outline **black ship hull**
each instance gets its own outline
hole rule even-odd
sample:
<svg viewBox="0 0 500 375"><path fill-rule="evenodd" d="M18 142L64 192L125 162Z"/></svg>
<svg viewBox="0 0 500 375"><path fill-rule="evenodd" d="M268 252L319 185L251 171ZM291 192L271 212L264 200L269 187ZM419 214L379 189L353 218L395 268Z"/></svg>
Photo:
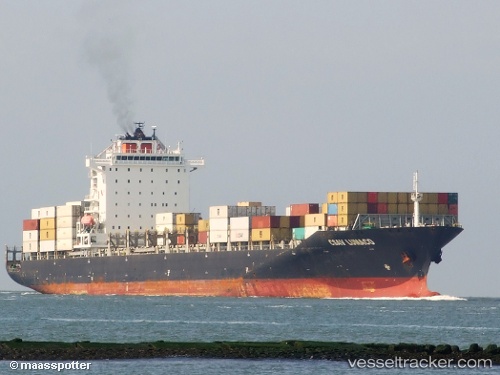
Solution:
<svg viewBox="0 0 500 375"><path fill-rule="evenodd" d="M158 295L297 297L332 298L403 297L424 297L438 294L428 290L426 281L431 262L440 263L442 248L462 231L461 227L443 226L429 226L317 232L294 249L282 249L206 252L143 254L118 256L87 257L23 261L15 267L8 263L8 270L12 279L18 283L43 293L64 294L103 294Z"/></svg>

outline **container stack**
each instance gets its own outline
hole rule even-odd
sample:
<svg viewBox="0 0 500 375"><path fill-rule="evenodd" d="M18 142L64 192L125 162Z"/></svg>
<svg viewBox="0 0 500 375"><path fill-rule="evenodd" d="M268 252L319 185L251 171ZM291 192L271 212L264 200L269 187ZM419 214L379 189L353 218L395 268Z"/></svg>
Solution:
<svg viewBox="0 0 500 375"><path fill-rule="evenodd" d="M82 204L68 203L65 205L56 207L57 216L56 217L56 247L57 251L67 251L72 250L76 238L77 230L76 228L82 214Z"/></svg>
<svg viewBox="0 0 500 375"><path fill-rule="evenodd" d="M176 220L176 213L168 212L164 213L157 213L155 219L155 230L159 233L167 232L168 233L173 233L174 231L175 224Z"/></svg>
<svg viewBox="0 0 500 375"><path fill-rule="evenodd" d="M39 250L40 223L40 219L27 219L23 221L23 253L37 253Z"/></svg>
<svg viewBox="0 0 500 375"><path fill-rule="evenodd" d="M270 217L276 215L276 210L275 206L262 206L261 202L238 202L237 206L211 206L209 209L209 225L208 235L210 243L245 242L253 240L252 223L253 217L260 216ZM264 238L271 237L270 233L268 234L263 233L261 237ZM266 239L259 239L259 241L266 241Z"/></svg>
<svg viewBox="0 0 500 375"><path fill-rule="evenodd" d="M55 205L50 207L44 207L37 209L33 209L31 219L38 219L40 222L40 238L39 249L40 253L46 253L55 251L56 247L56 209Z"/></svg>
<svg viewBox="0 0 500 375"><path fill-rule="evenodd" d="M302 240L307 238L312 234L323 226L324 226L326 221L324 212L320 212L320 205L317 203L303 203L299 204L291 204L286 211L289 215L290 227L292 232L290 237L295 240ZM327 206L323 205L321 207L321 211L325 210Z"/></svg>
<svg viewBox="0 0 500 375"><path fill-rule="evenodd" d="M368 192L330 192L327 194L326 223L327 226L339 226L344 227L353 224L357 214L362 213L368 213ZM372 195L370 198L373 199Z"/></svg>
<svg viewBox="0 0 500 375"><path fill-rule="evenodd" d="M251 237L252 241L271 241L275 242L284 241L290 241L292 235L290 225L290 216L253 216L251 222Z"/></svg>
<svg viewBox="0 0 500 375"><path fill-rule="evenodd" d="M198 224L198 243L202 244L206 244L209 238L209 220L199 219Z"/></svg>
<svg viewBox="0 0 500 375"><path fill-rule="evenodd" d="M175 224L174 230L177 234L176 243L179 245L185 245L186 243L193 244L198 243L198 230L197 225L200 218L200 213L177 213L175 219L176 226Z"/></svg>
<svg viewBox="0 0 500 375"><path fill-rule="evenodd" d="M327 203L322 205L322 212L326 214L326 226L331 227L344 227L353 224L357 214L379 214L406 215L414 213L414 203L411 199L411 192L329 192L327 195ZM423 198L419 206L421 215L451 215L458 216L458 193L423 193Z"/></svg>

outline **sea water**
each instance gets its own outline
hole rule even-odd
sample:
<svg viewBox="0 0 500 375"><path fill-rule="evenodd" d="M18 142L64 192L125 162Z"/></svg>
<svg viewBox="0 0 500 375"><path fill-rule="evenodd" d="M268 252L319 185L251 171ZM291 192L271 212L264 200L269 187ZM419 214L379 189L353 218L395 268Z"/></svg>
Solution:
<svg viewBox="0 0 500 375"><path fill-rule="evenodd" d="M50 341L137 342L162 340L167 341L278 341L289 340L342 341L360 343L423 343L457 345L464 350L473 342L485 346L491 343L500 344L500 299L478 298L462 298L443 296L421 299L317 299L173 297L69 296L43 295L29 292L0 292L0 340L22 339L26 341ZM92 373L99 374L202 374L206 375L227 373L236 374L303 374L360 373L366 369L350 368L348 363L317 360L245 360L169 358L163 359L92 361L90 370L64 370L64 374ZM0 373L25 373L36 374L59 373L51 370L9 370L9 361L0 361ZM382 369L371 369L373 374L407 372L425 374L429 369ZM500 368L459 370L462 373L494 373ZM438 369L440 374L456 373L456 369Z"/></svg>

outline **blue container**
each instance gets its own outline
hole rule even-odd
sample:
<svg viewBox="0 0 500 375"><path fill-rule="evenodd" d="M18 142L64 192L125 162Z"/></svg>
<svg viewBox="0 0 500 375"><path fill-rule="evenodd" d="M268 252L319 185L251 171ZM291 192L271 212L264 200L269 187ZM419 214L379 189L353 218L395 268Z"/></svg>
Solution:
<svg viewBox="0 0 500 375"><path fill-rule="evenodd" d="M327 213L329 215L337 215L338 213L338 205L336 204L328 204Z"/></svg>
<svg viewBox="0 0 500 375"><path fill-rule="evenodd" d="M448 193L448 204L458 204L458 193Z"/></svg>

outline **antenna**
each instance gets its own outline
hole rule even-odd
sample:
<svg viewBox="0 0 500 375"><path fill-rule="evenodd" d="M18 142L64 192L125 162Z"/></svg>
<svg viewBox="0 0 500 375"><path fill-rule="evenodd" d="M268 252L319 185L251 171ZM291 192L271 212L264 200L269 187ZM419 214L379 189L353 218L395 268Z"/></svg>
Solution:
<svg viewBox="0 0 500 375"><path fill-rule="evenodd" d="M413 224L414 228L420 226L420 222L419 203L423 198L423 194L418 192L418 170L414 173L413 180L413 188L414 192L411 194L411 198L414 203Z"/></svg>
<svg viewBox="0 0 500 375"><path fill-rule="evenodd" d="M155 131L156 133L157 126L155 125L152 126L153 132L152 139L155 140L156 138Z"/></svg>

